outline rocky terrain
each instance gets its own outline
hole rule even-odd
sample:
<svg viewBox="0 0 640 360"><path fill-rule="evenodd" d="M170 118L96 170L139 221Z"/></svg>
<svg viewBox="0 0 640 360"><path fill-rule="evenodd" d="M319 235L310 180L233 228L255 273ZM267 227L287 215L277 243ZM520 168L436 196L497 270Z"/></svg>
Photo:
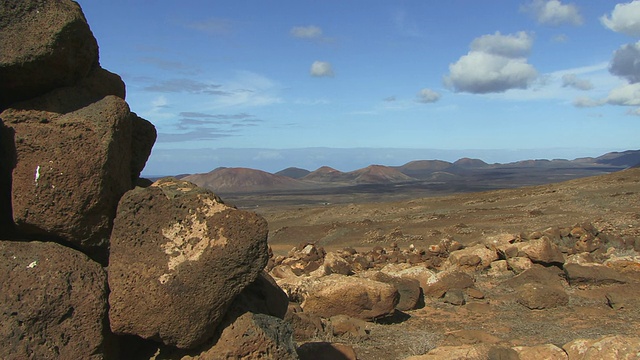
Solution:
<svg viewBox="0 0 640 360"><path fill-rule="evenodd" d="M335 188L314 194L328 201L296 202L310 193L293 193L294 203L261 193L261 206L249 212L230 205L213 192L188 181L166 178L152 182L139 178L157 136L153 124L131 112L125 100L125 85L118 76L100 68L97 43L77 3L65 0L9 1L0 3L0 76L0 152L0 359L554 359L635 359L640 357L640 215L640 167L556 184L475 193L423 198L409 186L399 200L396 192L375 192L384 188ZM373 166L354 174L360 183L405 182L407 175L396 169ZM601 157L608 172L627 165L636 152ZM487 165L467 158L456 165L467 170ZM234 200L256 202L255 195ZM322 170L323 176L342 175ZM411 164L415 172L425 164Z"/></svg>
<svg viewBox="0 0 640 360"><path fill-rule="evenodd" d="M289 324L283 320L289 299L264 270L269 258L266 221L258 215L228 206L212 192L190 183L170 178L151 183L139 177L157 136L153 124L132 112L125 100L125 85L119 76L100 68L97 43L78 4L67 0L9 0L0 5L0 145L0 359L187 359L254 358L299 359Z"/></svg>
<svg viewBox="0 0 640 360"><path fill-rule="evenodd" d="M302 206L278 205L256 209L269 221L270 233L269 241L274 253L268 268L278 283L302 308L293 317L294 333L299 341L318 338L351 345L361 359L451 359L532 359L536 358L563 359L637 359L640 355L640 301L640 216L637 211L640 198L640 168L605 175L540 186L390 202L363 202L346 204ZM394 295L383 285L374 286L370 279L394 285L399 293Z"/></svg>

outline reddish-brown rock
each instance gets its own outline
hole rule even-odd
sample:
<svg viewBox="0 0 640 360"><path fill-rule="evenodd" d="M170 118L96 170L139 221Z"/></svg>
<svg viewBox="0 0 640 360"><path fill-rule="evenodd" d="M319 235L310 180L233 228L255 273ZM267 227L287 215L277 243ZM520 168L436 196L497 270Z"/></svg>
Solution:
<svg viewBox="0 0 640 360"><path fill-rule="evenodd" d="M411 278L394 276L378 271L371 271L363 273L360 275L369 279L386 283L393 285L398 290L400 298L396 308L401 311L406 311L415 309L422 299L422 291L418 280Z"/></svg>
<svg viewBox="0 0 640 360"><path fill-rule="evenodd" d="M322 342L312 342L301 345L298 349L298 353L301 360L357 360L357 356L354 349L348 345L336 343Z"/></svg>
<svg viewBox="0 0 640 360"><path fill-rule="evenodd" d="M0 359L105 359L104 341L106 308L106 275L100 265L79 252L55 243L0 241Z"/></svg>
<svg viewBox="0 0 640 360"><path fill-rule="evenodd" d="M73 85L98 66L98 45L78 4L69 0L52 1L32 0L3 0L0 4L0 64L0 110L11 103L40 95L55 88Z"/></svg>
<svg viewBox="0 0 640 360"><path fill-rule="evenodd" d="M191 183L166 177L147 188L137 188L125 194L119 204L111 238L111 249L108 273L111 292L109 296L111 329L117 334L132 334L182 348L193 348L211 338L235 297L258 277L268 260L267 239L267 223L263 218L253 213L237 210L224 204L214 194Z"/></svg>
<svg viewBox="0 0 640 360"><path fill-rule="evenodd" d="M388 316L393 314L399 298L398 291L391 285L367 279L333 274L319 279L311 283L307 289L307 295L302 304L303 311L314 313L325 318L340 314L347 315L369 321Z"/></svg>
<svg viewBox="0 0 640 360"><path fill-rule="evenodd" d="M13 215L18 231L33 237L52 238L70 242L90 255L105 261L109 236L118 201L123 194L132 187L131 180L131 123L129 107L122 99L114 96L108 96L95 103L66 114L54 112L13 108L5 110L0 116L15 133L15 142L17 161L13 174L12 198L13 202Z"/></svg>

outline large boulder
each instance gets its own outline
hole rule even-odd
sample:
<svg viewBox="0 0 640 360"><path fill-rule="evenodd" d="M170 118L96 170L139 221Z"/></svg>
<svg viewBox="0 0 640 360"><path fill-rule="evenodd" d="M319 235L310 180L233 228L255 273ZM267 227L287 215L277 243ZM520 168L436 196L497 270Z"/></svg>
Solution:
<svg viewBox="0 0 640 360"><path fill-rule="evenodd" d="M369 321L392 315L399 300L398 290L392 285L363 278L333 274L318 279L308 285L306 297L301 305L305 312L314 313L322 317L327 318L341 314Z"/></svg>
<svg viewBox="0 0 640 360"><path fill-rule="evenodd" d="M236 296L259 276L268 261L267 236L267 223L261 216L227 206L211 192L188 182L167 178L158 181L148 188L137 188L125 194L119 204L111 237L111 248L108 273L111 292L109 296L111 328L117 334L132 334L182 348L192 348L201 344L211 337Z"/></svg>
<svg viewBox="0 0 640 360"><path fill-rule="evenodd" d="M98 45L78 4L69 0L50 1L36 0L3 0L0 4L0 64L0 110L14 102L34 97L45 93L55 88L72 85L86 76L90 71L98 66Z"/></svg>
<svg viewBox="0 0 640 360"><path fill-rule="evenodd" d="M55 243L0 241L0 359L104 359L104 343L106 307L106 275L101 266L82 253Z"/></svg>
<svg viewBox="0 0 640 360"><path fill-rule="evenodd" d="M12 196L14 220L19 231L30 236L69 242L101 261L105 261L109 236L118 201L125 192L132 188L131 160L132 156L132 120L128 105L120 97L106 96L100 100L80 109L67 113L52 112L47 110L31 110L38 107L35 101L24 108L10 108L0 114L5 124L14 132L17 161L13 174Z"/></svg>
<svg viewBox="0 0 640 360"><path fill-rule="evenodd" d="M519 256L526 256L534 263L538 263L544 265L562 265L565 261L564 256L559 247L546 236L542 236L541 238L524 242L518 244L519 250Z"/></svg>
<svg viewBox="0 0 640 360"><path fill-rule="evenodd" d="M598 285L618 283L626 283L630 281L628 277L612 268L601 264L588 264L582 265L574 263L570 264L565 264L564 269L568 280L571 285L582 284L587 284Z"/></svg>
<svg viewBox="0 0 640 360"><path fill-rule="evenodd" d="M358 275L373 280L393 285L399 291L399 301L395 309L402 311L414 310L422 300L422 290L419 281L413 278L393 276L379 271L367 271Z"/></svg>
<svg viewBox="0 0 640 360"><path fill-rule="evenodd" d="M638 359L640 352L640 337L635 336L613 335L609 335L596 339L576 339L564 345L563 348L568 355L569 360L624 360Z"/></svg>

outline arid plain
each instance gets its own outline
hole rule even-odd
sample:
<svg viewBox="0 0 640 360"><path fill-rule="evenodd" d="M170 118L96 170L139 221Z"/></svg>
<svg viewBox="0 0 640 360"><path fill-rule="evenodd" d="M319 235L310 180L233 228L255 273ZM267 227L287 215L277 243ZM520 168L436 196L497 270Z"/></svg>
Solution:
<svg viewBox="0 0 640 360"><path fill-rule="evenodd" d="M241 207L251 208L268 220L270 232L269 242L275 254L286 254L293 246L310 242L330 252L350 246L363 252L377 246L388 248L394 243L401 249L418 248L425 249L445 238L453 239L468 247L492 237L508 234L525 237L534 232L552 228L570 228L580 224L591 224L602 234L635 243L635 251L640 247L640 167L603 175L592 176L555 183L498 190L475 191L471 181L461 194L455 189L436 190L420 187L391 191L375 191L375 187L336 191L297 193L259 194L223 197ZM367 336L332 338L327 340L351 344L361 359L398 359L413 355L419 355L438 346L488 343L508 346L550 344L559 346L577 338L595 338L612 334L640 336L640 286L620 283L570 285L563 279L563 286L569 296L569 305L539 310L528 309L515 301L516 293L499 285L506 279L489 275L486 270L475 272L475 285L483 294L482 299L471 299L463 306L455 306L438 299L426 299L423 307L403 313L402 318L380 323L368 323ZM606 296L613 294L623 299L625 307L613 307ZM478 181L474 184L479 188L492 183ZM563 277L561 268L550 266L555 270ZM632 249L622 255L636 254ZM640 272L633 272L636 281Z"/></svg>

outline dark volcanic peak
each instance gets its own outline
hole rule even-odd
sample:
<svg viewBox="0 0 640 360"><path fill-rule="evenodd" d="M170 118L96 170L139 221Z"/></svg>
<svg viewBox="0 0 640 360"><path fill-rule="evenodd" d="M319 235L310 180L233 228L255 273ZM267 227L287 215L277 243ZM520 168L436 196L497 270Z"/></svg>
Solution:
<svg viewBox="0 0 640 360"><path fill-rule="evenodd" d="M622 152L614 152L606 154L596 158L595 161L596 163L609 165L620 166L635 167L640 164L640 150L629 150Z"/></svg>
<svg viewBox="0 0 640 360"><path fill-rule="evenodd" d="M299 179L311 173L309 170L299 168L295 167L289 167L278 172L274 174L277 175L289 177L295 179Z"/></svg>
<svg viewBox="0 0 640 360"><path fill-rule="evenodd" d="M355 176L354 181L357 183L392 183L417 180L404 174L398 170L390 167L379 165L372 165L365 168L354 171L348 174L352 174Z"/></svg>
<svg viewBox="0 0 640 360"><path fill-rule="evenodd" d="M437 160L415 160L417 161L412 161L405 164L401 166L397 167L401 172L406 173L406 171L440 171L449 167L453 164L447 161Z"/></svg>
<svg viewBox="0 0 640 360"><path fill-rule="evenodd" d="M205 174L196 174L185 177L183 180L189 181L197 185L214 191L231 192L270 190L304 188L305 184L295 179L283 176L276 175L259 170L244 168L219 168Z"/></svg>

